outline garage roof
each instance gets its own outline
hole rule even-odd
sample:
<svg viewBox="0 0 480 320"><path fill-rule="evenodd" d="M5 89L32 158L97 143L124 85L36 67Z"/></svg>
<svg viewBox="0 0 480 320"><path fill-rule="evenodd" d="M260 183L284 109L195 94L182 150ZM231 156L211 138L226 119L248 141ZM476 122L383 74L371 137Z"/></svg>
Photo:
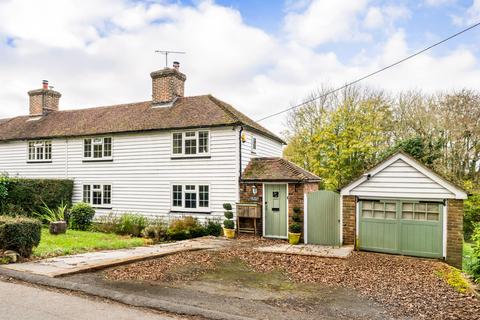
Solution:
<svg viewBox="0 0 480 320"><path fill-rule="evenodd" d="M352 195L370 197L418 198L423 199L467 199L467 193L462 189L425 166L405 152L400 151L385 160L366 172L360 177L341 189L341 195Z"/></svg>

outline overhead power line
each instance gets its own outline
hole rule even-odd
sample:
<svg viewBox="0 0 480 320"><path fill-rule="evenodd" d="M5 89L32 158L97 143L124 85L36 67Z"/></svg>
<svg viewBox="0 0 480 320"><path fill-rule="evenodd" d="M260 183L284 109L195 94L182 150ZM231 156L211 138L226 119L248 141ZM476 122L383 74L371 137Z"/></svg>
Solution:
<svg viewBox="0 0 480 320"><path fill-rule="evenodd" d="M479 26L480 22L477 23L450 36L427 47L400 60L375 71L359 78L355 80L345 84L342 86L332 90L313 98L307 100L301 103L287 108L257 120L259 122L273 117L297 108L325 97L329 95L337 92L362 81L373 76L398 65L419 55L450 40L466 32Z"/></svg>

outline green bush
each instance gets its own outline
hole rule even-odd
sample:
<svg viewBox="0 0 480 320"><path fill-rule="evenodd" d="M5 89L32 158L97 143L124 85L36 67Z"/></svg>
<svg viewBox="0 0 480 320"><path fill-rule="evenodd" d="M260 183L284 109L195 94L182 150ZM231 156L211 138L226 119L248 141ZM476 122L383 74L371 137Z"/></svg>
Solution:
<svg viewBox="0 0 480 320"><path fill-rule="evenodd" d="M167 238L167 224L161 219L158 219L151 221L148 226L144 229L143 234L146 238L149 238L157 242L165 241Z"/></svg>
<svg viewBox="0 0 480 320"><path fill-rule="evenodd" d="M476 193L468 197L468 198L464 203L464 236L466 240L470 240L472 236L474 230L474 226L476 223L480 223L480 194Z"/></svg>
<svg viewBox="0 0 480 320"><path fill-rule="evenodd" d="M302 232L302 228L301 224L297 222L294 222L289 225L289 231L292 233L300 233Z"/></svg>
<svg viewBox="0 0 480 320"><path fill-rule="evenodd" d="M120 216L116 233L123 235L131 235L136 237L140 237L143 231L148 224L148 220L143 216L139 214L125 213Z"/></svg>
<svg viewBox="0 0 480 320"><path fill-rule="evenodd" d="M118 216L112 213L107 214L109 215L104 215L97 218L96 218L95 222L92 223L92 230L97 232L110 233L116 233L119 228L120 220Z"/></svg>
<svg viewBox="0 0 480 320"><path fill-rule="evenodd" d="M19 253L23 257L29 257L32 253L33 248L39 245L41 234L41 224L39 220L22 217L14 217L0 216L0 249L7 250L13 250Z"/></svg>
<svg viewBox="0 0 480 320"><path fill-rule="evenodd" d="M167 231L167 238L171 240L182 240L187 239L204 236L207 234L206 229L196 218L190 216L186 216L181 218L173 220L170 225Z"/></svg>
<svg viewBox="0 0 480 320"><path fill-rule="evenodd" d="M472 240L474 241L472 258L471 263L470 267L469 265L470 272L474 278L477 283L480 283L480 223L475 225L475 227L474 232L472 236Z"/></svg>
<svg viewBox="0 0 480 320"><path fill-rule="evenodd" d="M34 212L33 215L37 218L44 223L50 223L60 221L65 221L67 214L67 205L66 205L62 203L61 205L56 208L53 209L49 208L45 203L42 208L40 212Z"/></svg>
<svg viewBox="0 0 480 320"><path fill-rule="evenodd" d="M235 224L233 220L231 219L233 218L232 205L229 203L224 203L223 206L224 210L225 208L224 215L226 219L223 224L225 229L235 229Z"/></svg>
<svg viewBox="0 0 480 320"><path fill-rule="evenodd" d="M39 212L45 204L48 208L56 208L64 204L68 207L71 205L71 201L73 189L73 180L45 179L30 179L10 178L3 176L0 180L0 213L7 215L20 214L30 216L35 212ZM15 207L15 210L10 210Z"/></svg>
<svg viewBox="0 0 480 320"><path fill-rule="evenodd" d="M205 227L206 231L206 235L209 235L217 237L222 235L222 227L221 223L217 220L213 220L209 219Z"/></svg>
<svg viewBox="0 0 480 320"><path fill-rule="evenodd" d="M90 204L81 202L74 205L70 212L70 227L75 230L80 230L85 231L90 228L92 224L92 220L95 214L95 210Z"/></svg>

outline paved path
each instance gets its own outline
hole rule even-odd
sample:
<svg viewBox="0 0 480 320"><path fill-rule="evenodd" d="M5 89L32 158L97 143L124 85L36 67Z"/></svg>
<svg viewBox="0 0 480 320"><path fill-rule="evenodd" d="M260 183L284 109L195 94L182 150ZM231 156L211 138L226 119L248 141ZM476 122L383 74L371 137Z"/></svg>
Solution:
<svg viewBox="0 0 480 320"><path fill-rule="evenodd" d="M273 253L295 254L302 255L315 256L331 258L347 258L353 250L353 246L334 247L317 245L307 244L290 245L288 244L275 244L275 245L256 248L257 251Z"/></svg>
<svg viewBox="0 0 480 320"><path fill-rule="evenodd" d="M218 238L210 237L204 237L195 239L175 242L173 243L154 245L145 247L139 247L127 249L100 251L74 255L51 258L32 262L4 265L0 268L4 268L52 277L56 277L71 274L104 268L167 255L184 251L191 251L205 249L213 249L228 245L230 241Z"/></svg>
<svg viewBox="0 0 480 320"><path fill-rule="evenodd" d="M10 283L0 281L0 319L5 320L53 320L57 319L62 320L92 320L96 319L109 320L129 320L133 319L152 320L167 320L180 319L157 314L111 302L105 302L95 301L90 299L28 286L20 284Z"/></svg>

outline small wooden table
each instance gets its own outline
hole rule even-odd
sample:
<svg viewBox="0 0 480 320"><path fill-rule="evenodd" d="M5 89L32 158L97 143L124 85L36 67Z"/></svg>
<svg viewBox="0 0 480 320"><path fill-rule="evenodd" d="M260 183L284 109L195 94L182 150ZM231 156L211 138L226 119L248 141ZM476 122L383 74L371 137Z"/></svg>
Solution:
<svg viewBox="0 0 480 320"><path fill-rule="evenodd" d="M236 203L237 223L237 231L245 233L252 233L257 236L257 220L262 218L262 206L257 203ZM247 219L253 219L253 228L240 228L240 218Z"/></svg>

